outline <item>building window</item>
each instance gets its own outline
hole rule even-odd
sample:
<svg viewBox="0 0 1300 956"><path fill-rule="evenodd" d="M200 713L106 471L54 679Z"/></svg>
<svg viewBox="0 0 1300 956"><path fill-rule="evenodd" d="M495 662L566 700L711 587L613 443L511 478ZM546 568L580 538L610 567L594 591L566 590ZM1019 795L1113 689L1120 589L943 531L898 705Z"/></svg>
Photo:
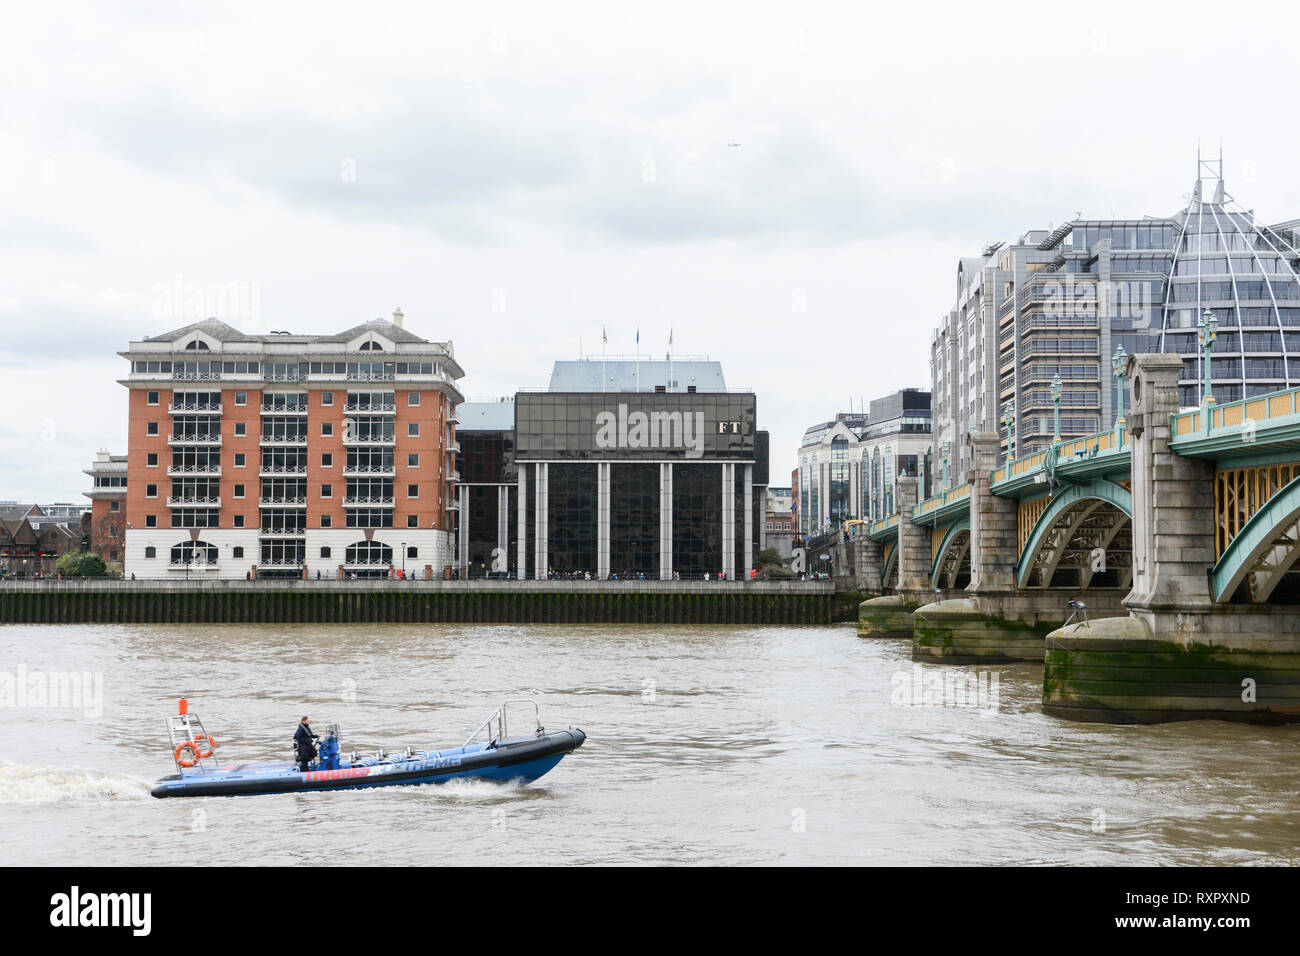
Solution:
<svg viewBox="0 0 1300 956"><path fill-rule="evenodd" d="M236 546L232 548L232 557L239 559L244 557L244 548L241 546Z"/></svg>
<svg viewBox="0 0 1300 956"><path fill-rule="evenodd" d="M152 546L146 546L144 556L147 559L152 559L156 558L156 547Z"/></svg>
<svg viewBox="0 0 1300 956"><path fill-rule="evenodd" d="M109 511L115 513L120 510L120 502L112 501L109 505Z"/></svg>
<svg viewBox="0 0 1300 956"><path fill-rule="evenodd" d="M145 520L147 528L153 528L157 527L157 515L147 515Z"/></svg>
<svg viewBox="0 0 1300 956"><path fill-rule="evenodd" d="M235 453L234 458L234 467L245 467L246 463L245 453Z"/></svg>
<svg viewBox="0 0 1300 956"><path fill-rule="evenodd" d="M419 488L418 484L409 484L407 494L408 498L419 498Z"/></svg>
<svg viewBox="0 0 1300 956"><path fill-rule="evenodd" d="M321 402L322 406L333 406L333 394L331 391L322 392Z"/></svg>
<svg viewBox="0 0 1300 956"><path fill-rule="evenodd" d="M157 484L146 484L146 498L157 498Z"/></svg>
<svg viewBox="0 0 1300 956"><path fill-rule="evenodd" d="M241 437L246 436L246 423L240 422L236 422L234 425L234 433L236 437Z"/></svg>
<svg viewBox="0 0 1300 956"><path fill-rule="evenodd" d="M234 484L233 496L236 498L245 498L245 484Z"/></svg>
<svg viewBox="0 0 1300 956"><path fill-rule="evenodd" d="M149 391L147 394L147 405L159 405L159 392L155 391Z"/></svg>
<svg viewBox="0 0 1300 956"><path fill-rule="evenodd" d="M408 546L407 551L407 558L412 559L418 558L418 548L414 546Z"/></svg>
<svg viewBox="0 0 1300 956"><path fill-rule="evenodd" d="M332 436L332 423L326 422L321 424L321 435L324 437Z"/></svg>
<svg viewBox="0 0 1300 956"><path fill-rule="evenodd" d="M420 394L418 391L408 392L408 406L420 406Z"/></svg>
<svg viewBox="0 0 1300 956"><path fill-rule="evenodd" d="M247 393L242 391L235 391L235 405L242 406L247 404Z"/></svg>
<svg viewBox="0 0 1300 956"><path fill-rule="evenodd" d="M408 453L408 467L413 467L411 468L419 467L419 453Z"/></svg>
<svg viewBox="0 0 1300 956"><path fill-rule="evenodd" d="M147 453L146 460L147 467L158 467L158 455L155 453Z"/></svg>
<svg viewBox="0 0 1300 956"><path fill-rule="evenodd" d="M332 498L332 484L321 484L321 498Z"/></svg>
<svg viewBox="0 0 1300 956"><path fill-rule="evenodd" d="M320 557L323 559L327 559L331 557L331 551L330 547L326 546L320 548Z"/></svg>
<svg viewBox="0 0 1300 956"><path fill-rule="evenodd" d="M407 515L407 528L418 528L418 517L415 515Z"/></svg>
<svg viewBox="0 0 1300 956"><path fill-rule="evenodd" d="M419 423L408 423L408 437L419 437Z"/></svg>
<svg viewBox="0 0 1300 956"><path fill-rule="evenodd" d="M332 517L329 515L322 515L320 521L320 528L332 528Z"/></svg>
<svg viewBox="0 0 1300 956"><path fill-rule="evenodd" d="M158 422L147 422L147 436L157 436L159 433L159 427Z"/></svg>
<svg viewBox="0 0 1300 956"><path fill-rule="evenodd" d="M332 467L332 454L327 453L321 455L321 467Z"/></svg>
<svg viewBox="0 0 1300 956"><path fill-rule="evenodd" d="M244 515L233 515L233 527L238 528L242 528L245 526L244 521Z"/></svg>

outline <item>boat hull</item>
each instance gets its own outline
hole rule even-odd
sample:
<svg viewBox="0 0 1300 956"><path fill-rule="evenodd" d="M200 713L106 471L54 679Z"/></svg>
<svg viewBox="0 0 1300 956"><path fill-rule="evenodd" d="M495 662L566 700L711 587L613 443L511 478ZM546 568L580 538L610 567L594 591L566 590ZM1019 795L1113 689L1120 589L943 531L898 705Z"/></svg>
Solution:
<svg viewBox="0 0 1300 956"><path fill-rule="evenodd" d="M324 770L299 771L294 765L263 766L186 772L161 779L150 793L155 797L229 796L364 789L376 787L441 783L456 779L478 779L506 782L530 783L549 771L567 754L584 744L585 732L575 729L552 732L536 738L508 742L497 747L434 753L417 760Z"/></svg>

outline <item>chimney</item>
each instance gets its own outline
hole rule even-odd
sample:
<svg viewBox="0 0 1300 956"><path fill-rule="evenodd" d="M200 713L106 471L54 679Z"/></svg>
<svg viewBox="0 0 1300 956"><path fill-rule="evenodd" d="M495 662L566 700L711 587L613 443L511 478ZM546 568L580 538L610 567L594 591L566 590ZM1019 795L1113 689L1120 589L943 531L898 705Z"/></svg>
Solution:
<svg viewBox="0 0 1300 956"><path fill-rule="evenodd" d="M404 314L400 308L395 309L393 313L393 323L400 328L403 327L404 318Z"/></svg>

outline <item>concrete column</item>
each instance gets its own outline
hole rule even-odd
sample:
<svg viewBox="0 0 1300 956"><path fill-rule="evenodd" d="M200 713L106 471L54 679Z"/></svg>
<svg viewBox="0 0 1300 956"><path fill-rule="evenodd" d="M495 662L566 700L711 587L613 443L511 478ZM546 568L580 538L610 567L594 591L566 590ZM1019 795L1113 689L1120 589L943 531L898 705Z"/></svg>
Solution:
<svg viewBox="0 0 1300 956"><path fill-rule="evenodd" d="M548 464L542 462L535 465L535 577L539 580L546 580L548 573Z"/></svg>
<svg viewBox="0 0 1300 956"><path fill-rule="evenodd" d="M505 571L508 566L508 550L509 546L508 533L508 515L509 503L508 486L502 485L498 487L498 511L497 546L501 563L501 570ZM495 554L493 560L498 559Z"/></svg>
<svg viewBox="0 0 1300 956"><path fill-rule="evenodd" d="M898 518L899 540L898 547L899 593L928 600L931 593L930 576L932 566L929 529L912 522L912 509L917 503L917 478L909 476L896 477L895 508Z"/></svg>
<svg viewBox="0 0 1300 956"><path fill-rule="evenodd" d="M732 560L734 556L734 501L733 497L734 481L734 464L723 463L719 466L721 470L721 571L726 580L732 580L734 576L732 572Z"/></svg>
<svg viewBox="0 0 1300 956"><path fill-rule="evenodd" d="M527 526L526 521L527 513L528 474L530 467L527 463L517 465L517 540L516 544L517 554L516 578L521 581L527 579Z"/></svg>
<svg viewBox="0 0 1300 956"><path fill-rule="evenodd" d="M607 462L598 462L597 467L597 519L598 523L597 534L597 575L599 580L605 580L610 572L610 475L611 465Z"/></svg>
<svg viewBox="0 0 1300 956"><path fill-rule="evenodd" d="M743 580L748 580L750 572L753 566L753 466L746 463L743 467L743 506L744 510L743 543L743 565L741 569Z"/></svg>
<svg viewBox="0 0 1300 956"><path fill-rule="evenodd" d="M673 578L672 524L673 514L672 503L673 481L673 467L671 463L661 463L660 468L660 574L661 580L669 580Z"/></svg>
<svg viewBox="0 0 1300 956"><path fill-rule="evenodd" d="M1171 354L1141 354L1130 357L1127 369L1128 387L1133 402L1127 418L1132 445L1133 585L1125 604L1131 609L1149 612L1206 611L1212 606L1207 573L1215 561L1214 463L1183 457L1170 451L1171 415L1179 409L1177 382L1183 368L1182 356Z"/></svg>
<svg viewBox="0 0 1300 956"><path fill-rule="evenodd" d="M971 577L967 592L1007 592L1016 590L1015 571L1019 556L1018 499L998 497L991 492L991 473L999 464L1000 439L996 432L969 433L966 439L971 467L966 479L971 484L970 507L971 543L970 549Z"/></svg>

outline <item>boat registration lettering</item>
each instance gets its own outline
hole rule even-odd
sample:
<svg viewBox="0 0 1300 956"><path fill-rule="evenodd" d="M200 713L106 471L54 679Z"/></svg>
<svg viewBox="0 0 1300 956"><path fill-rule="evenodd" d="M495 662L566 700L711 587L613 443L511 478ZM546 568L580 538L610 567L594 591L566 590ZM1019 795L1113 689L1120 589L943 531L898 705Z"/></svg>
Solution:
<svg viewBox="0 0 1300 956"><path fill-rule="evenodd" d="M305 779L310 782L314 782L334 780L367 776L372 768L366 767L319 771L310 771L305 774Z"/></svg>

